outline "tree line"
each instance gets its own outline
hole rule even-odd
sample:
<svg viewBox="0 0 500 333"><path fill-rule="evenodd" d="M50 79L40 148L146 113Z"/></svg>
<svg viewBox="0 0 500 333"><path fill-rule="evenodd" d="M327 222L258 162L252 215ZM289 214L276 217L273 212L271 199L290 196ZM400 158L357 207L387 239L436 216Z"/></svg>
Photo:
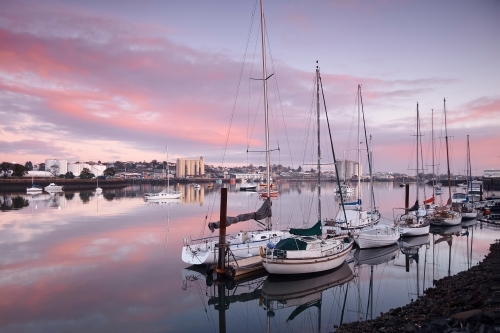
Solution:
<svg viewBox="0 0 500 333"><path fill-rule="evenodd" d="M33 167L31 161L28 161L24 166L18 163L14 163L4 162L0 163L0 173L4 178L11 177L22 177L28 174L28 171L32 171ZM76 178L76 176L70 171L63 174L60 173L60 167L57 165L52 165L49 170L45 170L45 166L42 162L44 168L39 168L39 171L47 171L51 173L54 177L70 179ZM88 168L84 168L79 176L80 179L90 179L96 177ZM106 168L103 172L103 176L98 177L108 177L116 175L116 169L112 168Z"/></svg>

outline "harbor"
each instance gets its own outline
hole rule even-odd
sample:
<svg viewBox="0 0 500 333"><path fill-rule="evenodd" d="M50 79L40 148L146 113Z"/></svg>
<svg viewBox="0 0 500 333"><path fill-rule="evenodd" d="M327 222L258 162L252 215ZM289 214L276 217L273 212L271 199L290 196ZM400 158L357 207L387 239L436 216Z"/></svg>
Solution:
<svg viewBox="0 0 500 333"><path fill-rule="evenodd" d="M124 329L131 324L146 332L150 326L169 326L174 331L203 332L208 325L214 331L266 332L266 322L270 323L272 331L302 332L312 325L314 331L329 332L346 329L352 332L365 326L374 332L389 326L393 332L403 332L407 324L444 328L457 322L434 317L434 309L439 309L431 297L428 306L423 307L425 294L436 295L442 286L457 286L447 297L451 304L460 295L459 288L478 296L486 289L490 298L496 287L472 282L462 274L484 272L481 264L495 240L500 238L500 228L494 224L473 220L452 228L432 228L428 236L412 238L387 247L363 250L354 247L345 261L346 267L300 278L294 277L275 279L262 269L235 279L222 282L210 277L203 266L187 264L181 260L180 253L186 235L197 238L204 222L219 220L219 211L211 213L211 203L220 201L218 193L222 187L228 188L228 216L234 216L237 211L253 211L263 203L256 192L240 191L240 183L216 184L210 190L205 183L199 190L186 183L176 188L185 194L180 199L149 202L144 200L144 193L161 191L164 185L137 184L113 189L64 191L59 193L31 195L5 192L1 194L2 223L13 227L1 229L0 237L11 239L4 245L16 248L5 258L16 265L4 264L1 275L10 280L0 288L5 300L17 299L5 314L3 325L7 327L20 327L35 320L40 327L46 327L54 322L85 320L86 316L114 317L112 323L101 323L97 331L104 331L117 325ZM273 220L284 220L300 202L311 200L311 182L277 182L280 198L273 201ZM393 224L393 206L404 203L404 188L386 182L375 185L383 223ZM334 183L325 183L322 187L326 202L322 207L324 217L335 214L339 201L334 194ZM251 230L251 224L245 222L239 225L226 227L228 235L234 235L241 230ZM473 309L458 303L441 316L452 315ZM46 293L26 275L36 269L36 277L52 292ZM36 304L45 304L44 310L35 312L26 302L34 297ZM301 227L298 210L296 217L281 227ZM60 312L58 305L70 296L72 300L67 311ZM43 227L44 232L24 241L22 235L35 232ZM129 308L141 308L142 315L130 317ZM368 184L362 183L361 188L365 196L369 190ZM205 236L218 236L218 232L211 233L205 226ZM486 325L492 324L484 317L476 321ZM225 327L220 321L221 311L225 311ZM71 258L71 262L60 264L61 257ZM314 303L321 300L321 308L306 305ZM453 282L453 276L461 280L460 286ZM430 314L424 318L419 311L426 310ZM269 292L281 289L281 296ZM467 296L462 296L467 304L472 304ZM41 268L51 268L51 274ZM487 309L480 306L481 311L488 313Z"/></svg>

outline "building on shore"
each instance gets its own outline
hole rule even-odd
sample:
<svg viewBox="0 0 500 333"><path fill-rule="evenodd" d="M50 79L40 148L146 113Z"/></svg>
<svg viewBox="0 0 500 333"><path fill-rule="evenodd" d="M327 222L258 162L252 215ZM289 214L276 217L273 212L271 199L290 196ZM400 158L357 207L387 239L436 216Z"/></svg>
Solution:
<svg viewBox="0 0 500 333"><path fill-rule="evenodd" d="M102 176L104 171L107 167L106 165L102 165L98 164L91 165L88 163L68 163L67 166L67 170L68 172L72 172L75 177L79 177L84 168L86 168L92 173L96 176Z"/></svg>
<svg viewBox="0 0 500 333"><path fill-rule="evenodd" d="M177 178L196 177L202 177L205 173L205 166L204 159L201 155L199 159L188 159L178 158L176 165L176 174Z"/></svg>
<svg viewBox="0 0 500 333"><path fill-rule="evenodd" d="M484 170L483 177L488 178L500 178L500 169L487 169L489 170Z"/></svg>
<svg viewBox="0 0 500 333"><path fill-rule="evenodd" d="M37 171L28 171L28 173L23 177L36 177L51 178L55 176L50 172L48 171L41 171L35 170Z"/></svg>
<svg viewBox="0 0 500 333"><path fill-rule="evenodd" d="M359 169L359 174L362 175L363 174L362 165L359 165L358 162L353 161L349 160L338 160L336 164L339 177L342 180L346 179L347 180L353 177L358 175L358 167Z"/></svg>
<svg viewBox="0 0 500 333"><path fill-rule="evenodd" d="M259 181L265 179L265 173L261 172L262 173L231 173L230 175L230 179L237 179L246 180Z"/></svg>
<svg viewBox="0 0 500 333"><path fill-rule="evenodd" d="M45 162L45 171L48 171L52 173L56 177L62 174L66 174L68 171L68 163L66 159L46 159Z"/></svg>

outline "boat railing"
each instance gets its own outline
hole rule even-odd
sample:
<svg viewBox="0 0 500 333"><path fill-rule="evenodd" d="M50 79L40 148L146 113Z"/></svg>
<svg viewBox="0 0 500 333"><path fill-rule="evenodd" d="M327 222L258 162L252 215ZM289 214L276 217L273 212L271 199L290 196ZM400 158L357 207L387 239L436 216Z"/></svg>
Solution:
<svg viewBox="0 0 500 333"><path fill-rule="evenodd" d="M218 236L212 236L203 238L193 239L192 240L192 236L183 236L183 242L184 246L189 246L197 244L198 245L201 243L207 243L212 241L218 239Z"/></svg>

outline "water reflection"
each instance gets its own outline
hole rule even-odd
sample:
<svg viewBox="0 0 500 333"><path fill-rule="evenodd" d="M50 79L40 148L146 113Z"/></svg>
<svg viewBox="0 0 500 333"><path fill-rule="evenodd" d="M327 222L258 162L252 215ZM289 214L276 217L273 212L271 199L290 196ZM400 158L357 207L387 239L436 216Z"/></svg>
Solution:
<svg viewBox="0 0 500 333"><path fill-rule="evenodd" d="M29 206L29 200L28 200L24 197L19 195L15 196L8 195L4 195L0 197L0 210L4 212L6 211L15 210L21 209Z"/></svg>
<svg viewBox="0 0 500 333"><path fill-rule="evenodd" d="M79 191L59 193L52 196L46 193L35 195L0 193L1 204L9 207L0 214L0 296L0 330L7 332L29 332L40 331L61 332L90 330L96 332L118 331L125 332L155 332L162 330L181 332L215 332L219 330L219 310L225 305L225 326L228 332L265 332L268 328L273 331L316 331L331 332L342 322L363 320L409 303L433 284L434 280L463 271L480 262L500 233L494 226L470 221L452 230L436 229L426 238L403 239L398 246L381 249L376 253L354 250L347 263L355 278L341 285L326 287L321 293L280 299L270 292L264 297L264 283L281 283L265 276L255 277L251 280L220 285L206 280L203 267L181 273L186 266L181 260L182 236L206 231L205 219L210 202L216 201L218 188L205 189L191 205L184 202L151 204L143 201L143 192L152 192L150 187L137 185L121 189L104 189L102 196L85 192L89 203L83 204ZM297 202L313 195L309 186L296 183L280 184L286 190L273 205L273 217L285 226L289 219L300 225L309 212L302 213ZM392 216L392 208L400 205L402 191L383 187L379 191L381 211L387 222ZM254 207L261 203L256 196L234 190L229 196L229 211L241 211L241 207ZM321 309L314 305L299 313L297 309L304 304L316 304L319 295L321 300ZM321 192L326 196L333 193L334 184L325 184ZM325 212L338 206L324 204ZM229 233L252 226L242 225ZM322 290L321 283L308 281ZM226 300L217 298L223 293ZM283 288L277 285L271 291Z"/></svg>
<svg viewBox="0 0 500 333"><path fill-rule="evenodd" d="M374 267L378 265L384 265L395 260L399 252L400 247L396 244L392 244L392 245L380 248L362 249L358 248L355 250L353 255L356 271L359 277L357 293L358 300L357 305L357 316L358 320L364 320L373 319L374 307ZM368 293L363 293L361 289L362 281L361 277L364 266L370 266L370 275L368 285ZM363 310L363 305L366 304L366 310ZM381 275L379 279L383 278Z"/></svg>
<svg viewBox="0 0 500 333"><path fill-rule="evenodd" d="M309 322L311 326L309 330L320 332L322 331L322 318L321 314L323 299L323 293L328 292L328 293L345 295L342 307L338 309L337 314L329 313L336 319L328 321L328 326L343 324L348 287L347 283L355 278L353 273L346 261L344 264L335 270L314 275L287 277L269 275L262 286L262 307L266 311L267 319L266 332L275 331L279 332L290 327L289 322L296 319L299 315L306 317L304 321ZM276 311L286 312L279 317L276 316ZM317 309L316 314L311 311L314 307ZM284 321L280 319L287 317ZM301 332L303 328L298 328ZM311 319L315 316L316 320Z"/></svg>

